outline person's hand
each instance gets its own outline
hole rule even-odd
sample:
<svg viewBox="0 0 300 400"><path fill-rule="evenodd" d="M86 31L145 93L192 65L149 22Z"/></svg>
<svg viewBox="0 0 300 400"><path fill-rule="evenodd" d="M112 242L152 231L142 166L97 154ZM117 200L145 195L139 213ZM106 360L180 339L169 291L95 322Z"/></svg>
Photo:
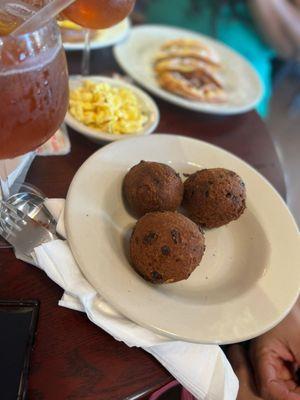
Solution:
<svg viewBox="0 0 300 400"><path fill-rule="evenodd" d="M227 352L228 358L239 380L239 390L237 400L262 400L262 398L258 396L255 386L253 378L253 374L250 366L248 362L245 350L241 345L232 345Z"/></svg>
<svg viewBox="0 0 300 400"><path fill-rule="evenodd" d="M250 356L256 379L256 383L260 394L264 400L300 400L299 372L300 362L300 300L298 302L288 316L276 327L269 332L256 339L251 343L250 352Z"/></svg>

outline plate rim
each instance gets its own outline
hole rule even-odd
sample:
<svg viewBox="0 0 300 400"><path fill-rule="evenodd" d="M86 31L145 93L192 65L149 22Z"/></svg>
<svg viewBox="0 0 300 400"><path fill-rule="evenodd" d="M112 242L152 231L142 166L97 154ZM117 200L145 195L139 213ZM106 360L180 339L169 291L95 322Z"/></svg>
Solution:
<svg viewBox="0 0 300 400"><path fill-rule="evenodd" d="M120 67L136 82L144 88L156 96L170 103L182 108L201 113L219 115L236 115L245 113L254 109L264 96L265 89L264 84L255 69L245 57L226 44L213 38L199 32L177 27L160 24L142 24L144 25L133 26L127 41L116 44L113 48L113 53L116 60ZM200 39L203 38L217 44L233 54L245 63L258 83L259 89L255 100L248 104L242 107L237 106L229 108L218 108L218 104L212 104L212 108L208 109L201 107L202 103L190 101L187 98L183 103L181 97L167 91L159 87L153 86L137 76L133 76L129 67L125 64L121 55L120 54L122 47L127 45L131 39L132 34L139 30L144 30L146 29L158 29L168 31L178 31L185 35L198 36Z"/></svg>
<svg viewBox="0 0 300 400"><path fill-rule="evenodd" d="M193 339L144 323L140 321L129 312L125 310L118 304L112 300L107 295L103 294L104 299L126 317L141 326L163 336L179 340L184 340L192 343L213 344L231 344L237 342L237 338L233 337L226 340L222 339L218 339L214 340L210 339ZM284 208L295 232L300 244L300 236L296 222L291 212L288 208L280 194L270 182L259 172L249 164L239 157L228 151L216 145L200 140L184 136L185 135L176 135L161 133L155 136L173 137L192 142L199 141L212 148L215 148L240 161L249 168L264 181L264 184L267 184ZM117 145L114 142L100 149L93 154L84 162L75 175L70 186L66 200L65 215L65 223L68 240L72 236L68 220L70 211L69 205L72 190L76 183L76 177L79 171L94 158L96 159L99 153L105 152L108 147ZM268 331L278 324L290 311L297 300L300 290L299 288L283 314L282 312L272 324L266 325L264 329L260 329L255 332L255 337L253 334L240 336L238 340L242 341L251 339ZM80 265L80 257L70 241L69 244L74 257L78 263L80 270L84 274L83 268ZM134 137L127 140L142 140L146 137Z"/></svg>
<svg viewBox="0 0 300 400"><path fill-rule="evenodd" d="M119 35L112 37L111 39L101 43L101 41L99 37L97 40L97 38L91 41L91 50L95 50L103 48L110 47L114 46L123 41L127 38L130 33L131 28L132 30L132 25L131 21L129 17L128 17L119 23L120 24L124 23L124 26L123 31L120 32ZM73 43L69 42L62 42L65 51L69 52L79 51L83 51L84 47L84 42L77 42ZM106 29L110 29L112 28L108 28ZM96 31L100 31L102 30L98 30Z"/></svg>

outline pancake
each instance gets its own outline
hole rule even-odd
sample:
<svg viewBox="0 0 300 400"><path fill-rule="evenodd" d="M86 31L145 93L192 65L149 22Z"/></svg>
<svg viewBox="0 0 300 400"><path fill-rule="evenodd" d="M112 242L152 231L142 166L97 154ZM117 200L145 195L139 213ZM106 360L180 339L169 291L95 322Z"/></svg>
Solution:
<svg viewBox="0 0 300 400"><path fill-rule="evenodd" d="M212 83L208 83L203 80L196 77L190 79L182 74L175 72L165 72L157 76L158 84L159 82L160 86L168 91L188 99L193 100L206 102L219 103L225 102L227 98L225 91L221 88Z"/></svg>

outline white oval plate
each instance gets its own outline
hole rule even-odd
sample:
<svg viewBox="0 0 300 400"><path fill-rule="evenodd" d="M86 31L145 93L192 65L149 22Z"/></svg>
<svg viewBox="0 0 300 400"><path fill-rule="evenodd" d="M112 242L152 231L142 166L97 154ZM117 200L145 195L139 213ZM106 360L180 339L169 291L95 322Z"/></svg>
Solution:
<svg viewBox="0 0 300 400"><path fill-rule="evenodd" d="M119 79L114 79L101 76L90 76L86 77L74 76L69 78L69 85L71 89L74 89L82 84L82 80L89 80L97 83L102 82L107 83L115 87L125 87L131 90L138 98L141 103L143 109L148 116L148 122L144 125L142 130L135 133L122 135L112 134L93 128L87 126L74 118L68 111L65 118L65 122L73 129L95 142L99 143L116 141L134 137L137 136L149 135L155 130L160 120L160 115L158 107L152 98L142 90L131 84Z"/></svg>
<svg viewBox="0 0 300 400"><path fill-rule="evenodd" d="M191 110L223 115L243 113L252 109L256 106L263 96L263 87L260 79L256 72L248 62L240 55L232 49L219 42L200 34L186 30L156 25L144 25L132 28L128 40L118 45L114 49L114 54L119 64L126 72L129 75L141 85L157 96L177 105ZM161 88L156 80L152 65L156 54L162 44L166 41L175 38L194 38L202 41L213 48L219 53L223 67L222 73L225 84L225 89L228 95L228 101L222 104L193 101L184 98L171 93Z"/></svg>
<svg viewBox="0 0 300 400"><path fill-rule="evenodd" d="M269 183L251 167L240 159L221 149L201 141L170 135L155 135L148 137L136 138L108 145L94 154L78 171L72 183L67 197L65 219L68 239L74 256L87 279L107 301L128 318L161 334L193 342L222 344L242 341L259 335L276 325L289 311L298 297L300 277L300 242L296 225L287 207L279 195ZM130 232L136 221L128 213L122 201L122 181L128 169L143 159L168 163L180 172L190 173L204 167L222 167L232 169L243 177L247 190L247 210L239 220L224 227L206 232L206 250L203 260L187 281L166 285L152 285L142 279L131 267L127 255Z"/></svg>
<svg viewBox="0 0 300 400"><path fill-rule="evenodd" d="M99 30L97 35L91 42L91 49L98 49L107 47L112 46L124 40L128 35L131 27L131 23L129 18L127 18L115 26L114 27L102 30ZM63 42L64 47L66 51L84 50L84 41L80 42L74 43Z"/></svg>

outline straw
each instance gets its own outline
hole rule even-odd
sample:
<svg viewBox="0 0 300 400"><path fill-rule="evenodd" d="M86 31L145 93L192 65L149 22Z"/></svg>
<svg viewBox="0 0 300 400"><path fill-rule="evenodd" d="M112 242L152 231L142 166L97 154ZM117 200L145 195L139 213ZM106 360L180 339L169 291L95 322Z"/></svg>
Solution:
<svg viewBox="0 0 300 400"><path fill-rule="evenodd" d="M27 19L12 32L10 36L16 37L21 34L28 32L33 32L38 29L38 28L47 24L47 22L54 18L67 7L72 4L76 0L53 0Z"/></svg>

